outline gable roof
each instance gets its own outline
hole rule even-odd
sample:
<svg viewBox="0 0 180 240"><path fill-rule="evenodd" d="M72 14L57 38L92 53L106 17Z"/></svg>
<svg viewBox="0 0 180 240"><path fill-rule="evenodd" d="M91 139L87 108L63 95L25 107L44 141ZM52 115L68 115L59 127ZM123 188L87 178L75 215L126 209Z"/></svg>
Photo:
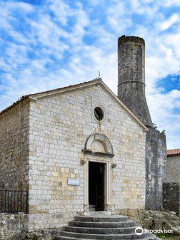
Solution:
<svg viewBox="0 0 180 240"><path fill-rule="evenodd" d="M25 100L26 99L35 100L49 96L71 91L76 90L95 85L101 85L114 99L135 121L145 130L148 131L148 128L131 112L119 99L110 89L102 80L101 78L97 78L90 81L77 84L51 90L28 95L22 96L19 100L15 102L11 105L5 109L0 112L0 115L12 108L19 103Z"/></svg>
<svg viewBox="0 0 180 240"><path fill-rule="evenodd" d="M180 149L170 149L172 150L167 150L167 156L178 155L180 155Z"/></svg>

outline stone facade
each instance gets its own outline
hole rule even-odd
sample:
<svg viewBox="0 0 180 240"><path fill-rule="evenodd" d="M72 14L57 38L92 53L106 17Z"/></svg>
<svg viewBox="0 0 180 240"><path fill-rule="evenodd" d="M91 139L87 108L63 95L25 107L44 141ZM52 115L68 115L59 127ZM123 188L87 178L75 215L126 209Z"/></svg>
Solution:
<svg viewBox="0 0 180 240"><path fill-rule="evenodd" d="M152 127L152 123L145 97L144 40L139 37L121 37L119 41L119 74L118 97L105 85L101 79L96 79L89 82L41 93L26 96L2 112L0 114L0 189L13 190L29 190L29 203L28 230L51 228L57 228L65 225L75 216L89 211L89 165L93 162L104 166L104 188L105 210L114 213L127 209L142 209L146 208L157 209L162 208L162 184L164 179L166 143L165 137ZM96 107L100 108L104 116L102 120L97 120L94 113Z"/></svg>
<svg viewBox="0 0 180 240"><path fill-rule="evenodd" d="M180 187L178 183L168 182L169 183L164 183L163 188L164 197L163 200L163 205L164 209L175 212L175 213L179 214L180 210Z"/></svg>
<svg viewBox="0 0 180 240"><path fill-rule="evenodd" d="M149 131L147 132L146 145L146 180L147 178L146 187L146 209L151 210L162 210L163 206L163 182L165 181L166 175L166 137L164 133L160 133L157 129L153 128L149 128Z"/></svg>
<svg viewBox="0 0 180 240"><path fill-rule="evenodd" d="M106 185L105 190L106 206L106 210L113 212L127 208L144 209L145 205L145 157L146 127L129 111L100 79L98 79L76 86L28 96L11 107L1 113L0 123L1 139L2 146L1 153L2 178L1 185L1 189L12 190L29 190L29 203L28 230L48 228L54 228L63 226L76 215L88 211L88 163L92 161L106 164ZM96 120L94 113L94 108L98 106L102 107L104 114L104 118L101 122ZM68 185L68 179L79 180L78 186ZM93 133L96 138L92 139Z"/></svg>
<svg viewBox="0 0 180 240"><path fill-rule="evenodd" d="M168 209L175 212L180 213L180 149L176 149L174 150L168 150L167 153L167 173L165 181L164 190L164 208Z"/></svg>
<svg viewBox="0 0 180 240"><path fill-rule="evenodd" d="M29 204L30 220L32 215L32 228L45 227L49 228L62 226L79 213L86 211L88 203L87 198L87 175L88 161L94 161L107 163L107 169L109 181L109 185L107 196L107 209L115 212L120 209L129 208L138 208L143 209L145 206L145 146L146 132L140 124L136 122L123 106L119 103L117 98L113 98L109 92L104 88L101 81L92 86L87 86L80 90L76 90L60 94L56 94L39 98L34 102L30 103L29 161L29 176L30 200ZM105 134L111 142L113 147L114 157L109 158L105 156L87 155L82 152L87 138L93 133ZM94 107L101 106L105 114L105 119L100 124L94 117ZM67 184L67 179L80 179L80 186L71 186ZM116 168L111 168L112 163L118 164ZM85 165L80 164L84 159Z"/></svg>
<svg viewBox="0 0 180 240"><path fill-rule="evenodd" d="M13 108L6 112L0 115L0 189L21 190L28 190L28 182L27 184L28 176L28 158L29 154L28 147L29 115L29 106L28 101L24 101L19 103Z"/></svg>
<svg viewBox="0 0 180 240"><path fill-rule="evenodd" d="M168 155L167 158L167 171L166 182L176 182L180 184L180 154L174 155Z"/></svg>

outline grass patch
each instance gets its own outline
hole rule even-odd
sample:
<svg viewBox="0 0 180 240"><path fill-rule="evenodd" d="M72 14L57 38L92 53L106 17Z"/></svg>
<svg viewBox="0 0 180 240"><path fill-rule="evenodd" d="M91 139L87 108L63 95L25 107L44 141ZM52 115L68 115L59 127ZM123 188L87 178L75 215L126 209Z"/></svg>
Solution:
<svg viewBox="0 0 180 240"><path fill-rule="evenodd" d="M157 234L157 238L158 237L162 239L171 240L180 240L180 234L179 236L171 234Z"/></svg>

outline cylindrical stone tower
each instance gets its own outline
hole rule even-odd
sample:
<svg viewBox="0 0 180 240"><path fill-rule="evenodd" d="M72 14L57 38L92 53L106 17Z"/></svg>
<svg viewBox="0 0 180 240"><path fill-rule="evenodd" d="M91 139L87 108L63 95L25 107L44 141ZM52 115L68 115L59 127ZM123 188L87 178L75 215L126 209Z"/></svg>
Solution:
<svg viewBox="0 0 180 240"><path fill-rule="evenodd" d="M123 36L118 39L118 96L121 101L133 112L135 116L139 119L147 126L149 130L146 136L146 148L145 152L146 168L146 204L145 202L146 209L157 210L161 210L163 206L163 182L165 178L166 156L166 136L158 131L155 127L152 126L152 122L145 96L145 43L144 39L138 37L130 36Z"/></svg>
<svg viewBox="0 0 180 240"><path fill-rule="evenodd" d="M130 36L121 36L118 40L118 96L121 101L134 113L136 117L142 121L147 127L152 127L152 122L145 96L145 43L144 39L138 37Z"/></svg>

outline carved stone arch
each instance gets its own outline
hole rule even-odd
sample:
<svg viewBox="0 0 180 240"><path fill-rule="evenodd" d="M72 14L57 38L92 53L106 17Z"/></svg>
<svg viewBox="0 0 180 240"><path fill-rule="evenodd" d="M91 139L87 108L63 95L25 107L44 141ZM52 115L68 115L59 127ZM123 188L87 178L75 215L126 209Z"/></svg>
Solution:
<svg viewBox="0 0 180 240"><path fill-rule="evenodd" d="M84 153L89 154L105 156L113 157L114 156L113 149L111 142L108 138L108 137L103 134L97 133L93 133L95 134L92 134L87 138L84 149Z"/></svg>

